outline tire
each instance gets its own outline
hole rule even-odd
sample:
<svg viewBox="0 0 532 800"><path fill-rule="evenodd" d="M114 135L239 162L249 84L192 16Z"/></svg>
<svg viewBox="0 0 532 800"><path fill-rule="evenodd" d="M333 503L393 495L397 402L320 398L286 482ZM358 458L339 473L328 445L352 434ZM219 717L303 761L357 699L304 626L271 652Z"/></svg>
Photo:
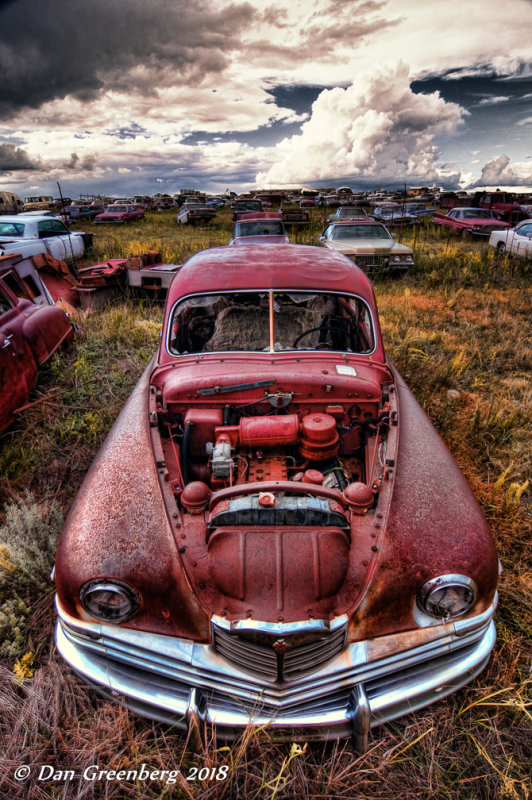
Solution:
<svg viewBox="0 0 532 800"><path fill-rule="evenodd" d="M502 256L506 255L507 251L507 246L505 242L499 242L497 245L497 254L501 256Z"/></svg>
<svg viewBox="0 0 532 800"><path fill-rule="evenodd" d="M473 239L473 234L467 229L463 229L461 233L461 236L464 241L472 241Z"/></svg>

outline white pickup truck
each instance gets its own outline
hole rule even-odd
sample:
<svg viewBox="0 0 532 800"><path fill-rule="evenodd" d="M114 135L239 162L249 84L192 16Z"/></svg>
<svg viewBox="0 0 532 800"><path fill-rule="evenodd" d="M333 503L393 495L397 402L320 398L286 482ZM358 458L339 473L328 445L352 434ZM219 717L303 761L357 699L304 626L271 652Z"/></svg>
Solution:
<svg viewBox="0 0 532 800"><path fill-rule="evenodd" d="M57 218L44 215L4 215L0 216L0 254L18 252L26 258L41 253L47 253L60 260L67 261L72 261L79 257L92 246L92 235L77 231L72 232Z"/></svg>

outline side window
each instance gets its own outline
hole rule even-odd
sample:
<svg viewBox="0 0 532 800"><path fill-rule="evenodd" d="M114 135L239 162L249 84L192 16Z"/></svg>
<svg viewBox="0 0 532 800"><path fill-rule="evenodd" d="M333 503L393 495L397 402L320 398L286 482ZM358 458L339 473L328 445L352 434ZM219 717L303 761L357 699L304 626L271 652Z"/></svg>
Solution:
<svg viewBox="0 0 532 800"><path fill-rule="evenodd" d="M3 276L4 281L16 297L27 299L32 299L28 292L21 283L18 278L14 273L10 272Z"/></svg>
<svg viewBox="0 0 532 800"><path fill-rule="evenodd" d="M532 224L527 224L518 229L517 233L519 236L530 237L532 234Z"/></svg>
<svg viewBox="0 0 532 800"><path fill-rule="evenodd" d="M68 234L68 231L65 227L59 220L50 219L38 223L39 238L43 238L49 236L54 236Z"/></svg>
<svg viewBox="0 0 532 800"><path fill-rule="evenodd" d="M13 308L13 304L7 295L0 289L0 315L2 315Z"/></svg>

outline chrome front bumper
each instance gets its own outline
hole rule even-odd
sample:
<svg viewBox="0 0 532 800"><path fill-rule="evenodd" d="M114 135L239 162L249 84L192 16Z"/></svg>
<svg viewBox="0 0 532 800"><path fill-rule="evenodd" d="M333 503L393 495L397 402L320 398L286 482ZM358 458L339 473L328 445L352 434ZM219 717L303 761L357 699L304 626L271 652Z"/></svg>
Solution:
<svg viewBox="0 0 532 800"><path fill-rule="evenodd" d="M495 604L479 616L446 624L444 635L422 645L372 660L370 642L354 642L316 671L285 684L268 683L221 658L211 646L172 637L141 632L112 625L83 622L68 616L57 603L59 618L56 631L57 649L72 669L104 696L118 701L140 715L185 729L194 722L213 724L220 739L234 739L247 725L266 726L278 733L310 741L352 736L358 748L363 751L371 728L423 707L455 691L472 680L486 665L495 642L495 628L492 620Z"/></svg>

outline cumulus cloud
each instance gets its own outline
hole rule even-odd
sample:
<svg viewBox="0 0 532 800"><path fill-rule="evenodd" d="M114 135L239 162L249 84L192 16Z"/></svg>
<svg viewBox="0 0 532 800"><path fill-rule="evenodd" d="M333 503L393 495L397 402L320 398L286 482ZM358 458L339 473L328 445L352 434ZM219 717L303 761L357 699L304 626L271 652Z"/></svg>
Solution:
<svg viewBox="0 0 532 800"><path fill-rule="evenodd" d="M276 146L276 163L266 172L260 172L256 179L258 185L308 182L339 176L380 177L397 181L406 178L422 177L427 180L434 180L440 177L439 153L433 141L436 135L454 131L466 112L459 105L444 101L437 92L430 94L416 94L410 89L409 69L403 62L360 75L348 89L337 88L323 91L313 105L311 117L301 128L301 134L285 139Z"/></svg>
<svg viewBox="0 0 532 800"><path fill-rule="evenodd" d="M8 172L28 170L37 170L42 166L38 159L33 158L23 149L10 144L2 144L0 147L0 169L3 173Z"/></svg>
<svg viewBox="0 0 532 800"><path fill-rule="evenodd" d="M479 186L491 187L500 186L522 186L532 181L532 165L528 165L521 163L512 164L509 157L505 154L503 154L487 162L482 168L481 175L474 185Z"/></svg>

